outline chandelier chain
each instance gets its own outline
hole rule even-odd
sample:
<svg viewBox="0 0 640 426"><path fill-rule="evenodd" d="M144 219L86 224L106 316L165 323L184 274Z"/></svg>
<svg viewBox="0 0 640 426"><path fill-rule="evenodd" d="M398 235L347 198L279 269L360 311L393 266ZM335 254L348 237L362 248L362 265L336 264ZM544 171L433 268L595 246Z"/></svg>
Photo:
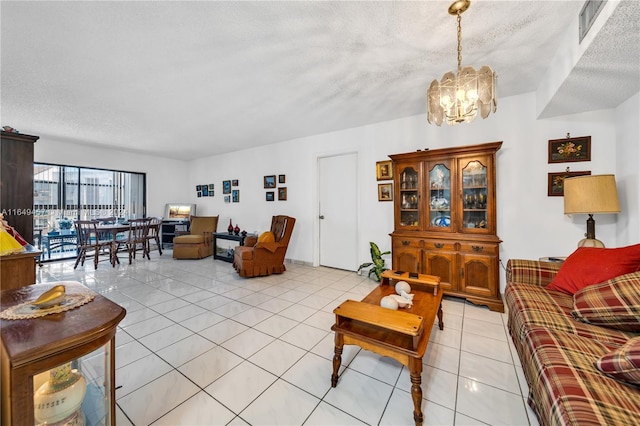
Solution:
<svg viewBox="0 0 640 426"><path fill-rule="evenodd" d="M461 11L457 11L457 54L458 68L458 72L460 72L461 68L461 62L462 58L461 51L462 53L461 40Z"/></svg>

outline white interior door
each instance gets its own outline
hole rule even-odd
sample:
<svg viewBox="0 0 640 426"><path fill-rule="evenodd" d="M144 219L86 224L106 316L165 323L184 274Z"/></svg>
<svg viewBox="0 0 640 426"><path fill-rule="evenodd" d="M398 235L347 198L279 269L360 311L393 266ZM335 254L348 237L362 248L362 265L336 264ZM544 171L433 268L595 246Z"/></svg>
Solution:
<svg viewBox="0 0 640 426"><path fill-rule="evenodd" d="M353 271L357 270L357 166L357 153L352 153L344 154L319 158L319 265Z"/></svg>

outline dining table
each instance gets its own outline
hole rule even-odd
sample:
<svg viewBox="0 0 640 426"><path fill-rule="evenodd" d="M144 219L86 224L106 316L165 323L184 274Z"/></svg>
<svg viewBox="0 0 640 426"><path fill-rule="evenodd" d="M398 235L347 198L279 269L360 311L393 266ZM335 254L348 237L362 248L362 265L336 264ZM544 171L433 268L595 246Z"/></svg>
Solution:
<svg viewBox="0 0 640 426"><path fill-rule="evenodd" d="M111 241L110 260L111 264L115 267L116 263L120 263L117 254L118 248L120 244L126 243L128 237L123 238L123 234L128 233L130 229L130 225L127 223L118 223L104 224L100 223L96 228L100 236L100 239L107 239Z"/></svg>
<svg viewBox="0 0 640 426"><path fill-rule="evenodd" d="M128 237L128 233L131 229L129 223L123 222L125 223L98 224L97 228L98 234L109 234L108 239L112 241L111 254L111 263L114 267L119 261L117 254L119 245L127 242ZM160 224L149 223L149 230L154 229L156 233L160 231Z"/></svg>

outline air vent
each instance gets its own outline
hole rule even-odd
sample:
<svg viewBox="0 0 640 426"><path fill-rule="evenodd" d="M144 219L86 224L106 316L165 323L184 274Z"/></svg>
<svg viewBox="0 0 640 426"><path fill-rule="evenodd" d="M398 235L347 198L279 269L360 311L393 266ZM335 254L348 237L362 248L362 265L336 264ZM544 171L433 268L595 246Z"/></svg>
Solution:
<svg viewBox="0 0 640 426"><path fill-rule="evenodd" d="M583 39L586 35L600 12L606 0L587 0L582 9L579 15L579 43L581 43Z"/></svg>

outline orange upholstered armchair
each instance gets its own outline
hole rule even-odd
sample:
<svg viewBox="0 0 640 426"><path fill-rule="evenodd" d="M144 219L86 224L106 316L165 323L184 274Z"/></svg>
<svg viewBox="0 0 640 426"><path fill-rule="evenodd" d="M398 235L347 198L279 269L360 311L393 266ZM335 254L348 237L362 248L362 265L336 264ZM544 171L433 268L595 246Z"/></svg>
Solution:
<svg viewBox="0 0 640 426"><path fill-rule="evenodd" d="M213 255L213 234L217 229L218 216L190 216L190 230L189 234L174 237L173 242L173 258L178 259L199 259Z"/></svg>
<svg viewBox="0 0 640 426"><path fill-rule="evenodd" d="M238 272L240 276L245 277L266 276L274 273L278 274L283 273L286 269L284 265L285 256L292 232L296 219L288 216L281 215L279 216L273 216L270 231L274 237L265 233L259 237L247 237L243 246L239 246L235 248L233 265Z"/></svg>

